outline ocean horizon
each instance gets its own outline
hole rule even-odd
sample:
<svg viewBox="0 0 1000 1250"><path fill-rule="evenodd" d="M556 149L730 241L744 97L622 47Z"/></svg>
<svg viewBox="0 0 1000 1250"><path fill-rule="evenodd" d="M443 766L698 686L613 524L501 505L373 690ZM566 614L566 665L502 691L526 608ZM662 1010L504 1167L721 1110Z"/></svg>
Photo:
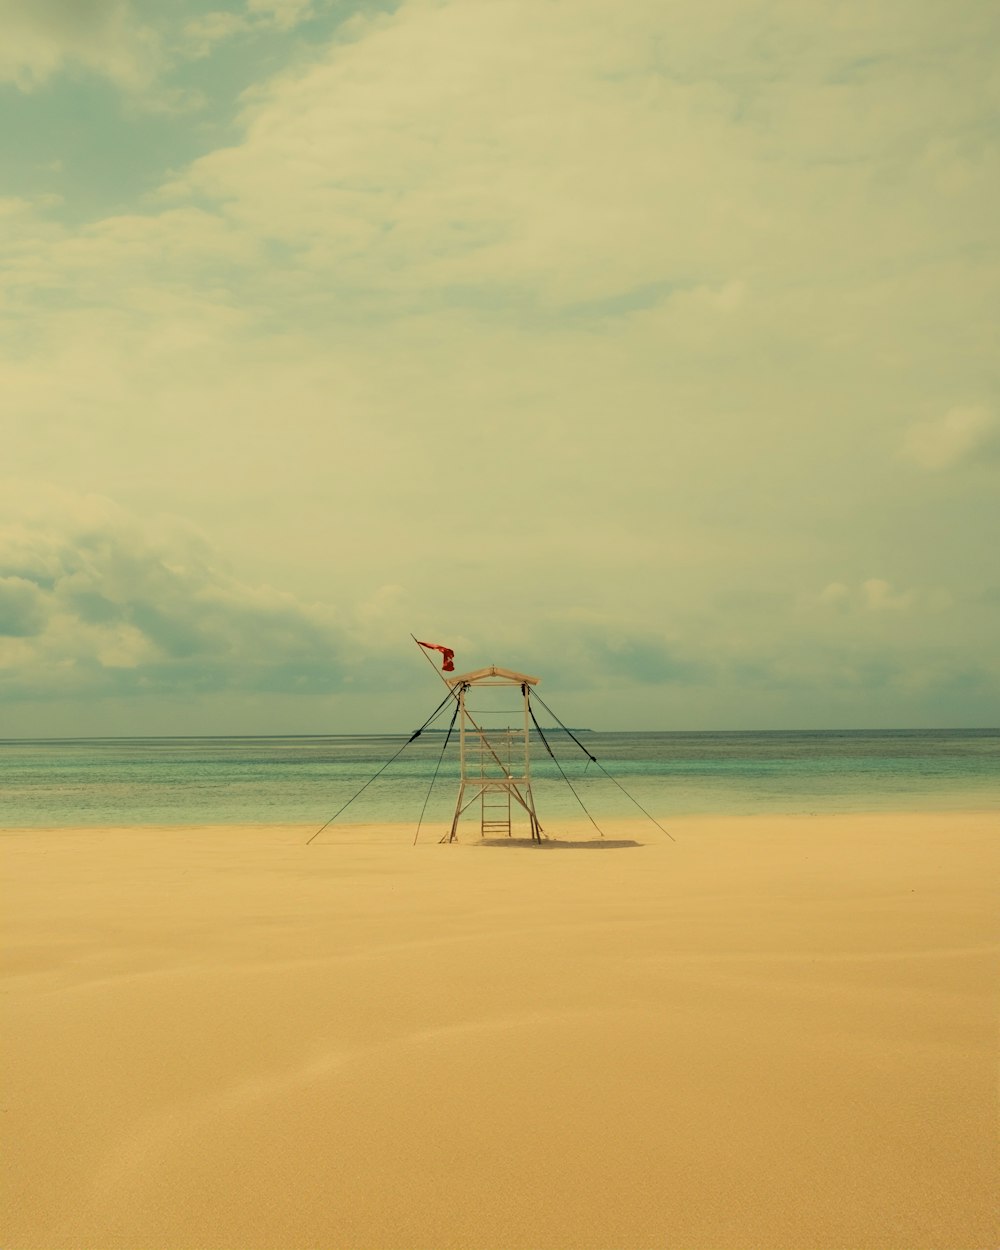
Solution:
<svg viewBox="0 0 1000 1250"><path fill-rule="evenodd" d="M430 828L451 820L459 772L457 742L430 728L407 746L408 732L316 734L111 736L0 739L0 828L289 823L323 823L365 786L341 817L345 823L418 822ZM597 766L565 730L543 727L556 760L532 731L531 768L536 806L543 823L592 816L602 822L641 815L640 806L659 820L685 815L827 814L900 810L1000 810L1000 729L625 731L576 728Z"/></svg>

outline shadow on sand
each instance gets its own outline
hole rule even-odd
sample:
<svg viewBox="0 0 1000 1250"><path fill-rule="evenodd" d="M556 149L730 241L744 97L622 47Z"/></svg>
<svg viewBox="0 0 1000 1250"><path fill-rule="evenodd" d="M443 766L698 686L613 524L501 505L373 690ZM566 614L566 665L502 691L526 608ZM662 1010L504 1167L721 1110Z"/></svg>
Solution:
<svg viewBox="0 0 1000 1250"><path fill-rule="evenodd" d="M527 837L504 837L502 838L482 838L475 845L486 847L510 847L548 849L618 849L643 846L645 844L629 839L564 840L557 838L545 838L539 843Z"/></svg>

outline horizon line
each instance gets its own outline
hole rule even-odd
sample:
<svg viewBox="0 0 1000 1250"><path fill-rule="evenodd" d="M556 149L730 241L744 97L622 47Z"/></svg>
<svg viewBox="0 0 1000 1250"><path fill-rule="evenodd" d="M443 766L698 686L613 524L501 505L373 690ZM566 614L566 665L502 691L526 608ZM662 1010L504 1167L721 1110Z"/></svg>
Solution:
<svg viewBox="0 0 1000 1250"><path fill-rule="evenodd" d="M379 731L333 731L309 733L261 733L245 734L154 733L73 735L69 734L0 737L0 744L34 742L136 741L248 740L276 739L287 740L313 740L333 738L394 738L406 736L413 730L402 729ZM569 727L572 732L594 734L657 734L683 736L718 735L808 734L977 733L1000 733L1000 726L973 726L915 726L849 727L756 729L596 729L589 727ZM546 726L546 732L566 732L561 726ZM422 733L445 733L444 729L427 728Z"/></svg>

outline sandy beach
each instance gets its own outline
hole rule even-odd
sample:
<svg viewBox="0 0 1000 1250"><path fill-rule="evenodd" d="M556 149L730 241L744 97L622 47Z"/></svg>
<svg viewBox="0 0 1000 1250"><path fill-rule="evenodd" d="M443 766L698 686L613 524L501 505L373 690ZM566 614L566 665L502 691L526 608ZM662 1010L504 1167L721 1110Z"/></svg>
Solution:
<svg viewBox="0 0 1000 1250"><path fill-rule="evenodd" d="M560 825L550 845L437 845L435 829L412 848L413 827L331 827L309 848L302 827L9 830L2 834L5 956L4 1205L0 1242L6 1250L508 1250L752 1250L992 1250L1000 1240L993 1202L997 1162L998 814L902 814L686 819L670 823L674 844L647 823L616 823L602 846L585 826Z"/></svg>

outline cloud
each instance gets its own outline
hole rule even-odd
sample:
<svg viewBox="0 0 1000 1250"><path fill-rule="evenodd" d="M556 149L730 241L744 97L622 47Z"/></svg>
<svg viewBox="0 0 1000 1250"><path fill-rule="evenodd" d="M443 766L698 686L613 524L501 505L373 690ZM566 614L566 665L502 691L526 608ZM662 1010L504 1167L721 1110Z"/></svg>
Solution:
<svg viewBox="0 0 1000 1250"><path fill-rule="evenodd" d="M0 81L12 82L29 92L67 68L83 69L107 78L122 88L133 89L149 85L160 63L160 37L150 25L139 20L129 0L0 0Z"/></svg>
<svg viewBox="0 0 1000 1250"><path fill-rule="evenodd" d="M838 610L844 609L850 601L851 593L849 587L840 582L831 582L820 592L818 599L820 604Z"/></svg>
<svg viewBox="0 0 1000 1250"><path fill-rule="evenodd" d="M42 490L33 517L0 526L0 687L8 697L121 694L138 695L167 691L306 689L313 693L339 688L345 681L344 650L353 644L349 632L330 608L313 607L270 587L246 584L225 570L217 556L194 530L178 522L144 523L107 499Z"/></svg>
<svg viewBox="0 0 1000 1250"><path fill-rule="evenodd" d="M705 275L701 264L714 222L706 221L706 168L693 159L698 141L729 145L710 85L680 86L649 71L649 43L661 25L653 9L640 3L625 6L624 20L593 0L577 7L469 2L459 4L409 3L391 17L357 18L344 38L308 68L261 86L246 98L244 142L201 159L175 186L177 194L192 193L223 203L239 225L287 241L309 265L337 269L344 286L403 292L479 287L531 290L543 300L589 300L611 295L681 270L683 280L697 284L717 274L717 261ZM734 145L732 178L745 168ZM725 232L712 232L713 251Z"/></svg>
<svg viewBox="0 0 1000 1250"><path fill-rule="evenodd" d="M867 579L863 585L865 603L868 609L874 611L902 611L912 606L914 599L913 592L899 592L894 590L890 583L882 579Z"/></svg>
<svg viewBox="0 0 1000 1250"><path fill-rule="evenodd" d="M247 11L260 20L281 30L292 29L314 13L312 0L247 0Z"/></svg>
<svg viewBox="0 0 1000 1250"><path fill-rule="evenodd" d="M29 637L38 634L43 627L45 616L42 592L36 583L17 576L0 578L0 637Z"/></svg>
<svg viewBox="0 0 1000 1250"><path fill-rule="evenodd" d="M182 35L186 43L188 54L197 58L208 56L219 43L249 29L250 25L245 15L228 10L220 10L200 14L186 22L182 30Z"/></svg>
<svg viewBox="0 0 1000 1250"><path fill-rule="evenodd" d="M914 590L899 591L884 578L869 578L854 586L839 582L830 582L815 597L806 596L802 605L808 608L817 606L825 611L841 615L849 612L868 613L899 612L905 611L919 602L925 607L939 610L952 606L942 590L919 594Z"/></svg>
<svg viewBox="0 0 1000 1250"><path fill-rule="evenodd" d="M655 686L688 686L713 683L716 676L710 664L686 654L676 645L650 631L624 628L619 624L606 633L600 630L579 631L573 643L581 651L579 672L585 673L589 681L604 685L618 681Z"/></svg>
<svg viewBox="0 0 1000 1250"><path fill-rule="evenodd" d="M237 35L275 31L289 31L315 15L315 10L311 0L247 0L246 8L240 12L228 9L207 11L189 19L182 27L181 42L187 55L199 58L210 55L217 45Z"/></svg>
<svg viewBox="0 0 1000 1250"><path fill-rule="evenodd" d="M436 618L405 585L383 584L357 603L319 604L238 576L196 530L175 518L141 519L105 497L75 494L34 483L6 488L0 526L0 693L12 705L76 703L78 717L97 700L115 701L121 724L150 724L177 700L191 699L188 721L175 710L167 722L183 733L209 705L218 730L249 727L223 710L252 697L266 725L270 709L287 706L290 731L316 724L330 695L374 729L397 723L401 690L423 690L424 669L410 652L404 616L424 635L456 647L461 668L497 661L541 675L557 713L573 723L677 725L790 724L804 715L793 710L813 704L817 710L806 719L822 724L835 704L848 719L875 693L891 698L960 698L967 670L978 672L977 699L997 685L988 662L952 661L935 646L899 648L895 618L918 598L877 578L852 586L835 582L818 598L854 609L833 632L789 630L777 600L769 598L760 621L750 612L710 616L701 631L677 602L670 634L653 620L639 624L629 605L599 610L565 608L498 614L495 595L482 610L435 606ZM496 587L524 604L522 586ZM123 710L128 704L145 709L145 723Z"/></svg>
<svg viewBox="0 0 1000 1250"><path fill-rule="evenodd" d="M919 247L942 198L925 192L926 170L895 164L891 180L878 175L879 166L925 125L937 136L937 165L954 164L950 134L967 121L970 104L941 77L921 73L900 54L898 12L851 2L818 40L814 15L793 3L750 9L733 1L673 20L649 0L578 0L574 3L410 0L391 14L357 15L324 53L246 94L241 142L205 156L175 182L174 191L215 200L242 226L284 241L311 268L335 272L342 290L378 290L384 298L505 292L516 308L526 294L545 309L606 299L658 283L720 292L719 307L733 309L757 274L793 287L820 270L835 289L849 273ZM950 40L924 23L908 23L907 43L934 38L952 53ZM989 173L969 168L970 190ZM847 73L866 54L871 70Z"/></svg>
<svg viewBox="0 0 1000 1250"><path fill-rule="evenodd" d="M26 93L36 90L59 74L84 71L110 81L151 112L181 113L201 107L206 99L199 91L162 85L162 78L185 59L207 57L220 42L242 33L289 32L316 14L312 0L247 0L244 10L214 9L183 19L183 6L175 13L167 6L150 6L148 15L141 15L138 0L0 0L0 83L11 82Z"/></svg>
<svg viewBox="0 0 1000 1250"><path fill-rule="evenodd" d="M352 645L342 681L362 682L411 628L491 659L628 700L649 697L645 723L660 724L666 688L674 711L730 722L724 674L754 681L747 719L767 688L820 690L825 674L878 672L887 647L914 660L939 644L995 655L995 624L975 609L996 501L984 474L939 475L940 510L929 516L926 480L898 470L906 422L989 375L997 271L988 257L998 185L984 129L991 69L985 5L960 0L959 11L845 0L833 16L790 2L665 6L654 0L411 0L309 25L309 42L279 36L308 6L220 3L156 11L161 61L232 42L225 59L190 69L221 98L245 68L263 75L228 117L207 119L197 141L226 142L110 214L79 225L25 186L1 205L0 367L7 466L118 499L139 514L181 513L240 562L238 578L211 552L201 581L170 555L178 542L131 516L91 580L103 585L139 544L119 599L67 572L64 551L81 543L77 516L42 553L55 583L5 584L10 669L101 683L310 683L295 659ZM910 459L928 469L961 467L988 453L993 426L968 416L908 437ZM63 24L36 76L84 66ZM136 32L155 10L104 3L105 28ZM266 617L276 635L273 660L250 660ZM32 544L60 528L47 516L31 527ZM969 612L929 611L940 591ZM568 612L604 614L595 633ZM537 623L562 612L564 632Z"/></svg>
<svg viewBox="0 0 1000 1250"><path fill-rule="evenodd" d="M907 431L903 446L904 455L922 468L934 471L948 469L993 455L1000 449L1000 427L994 414L983 406L961 406L952 408L941 418L916 424Z"/></svg>

